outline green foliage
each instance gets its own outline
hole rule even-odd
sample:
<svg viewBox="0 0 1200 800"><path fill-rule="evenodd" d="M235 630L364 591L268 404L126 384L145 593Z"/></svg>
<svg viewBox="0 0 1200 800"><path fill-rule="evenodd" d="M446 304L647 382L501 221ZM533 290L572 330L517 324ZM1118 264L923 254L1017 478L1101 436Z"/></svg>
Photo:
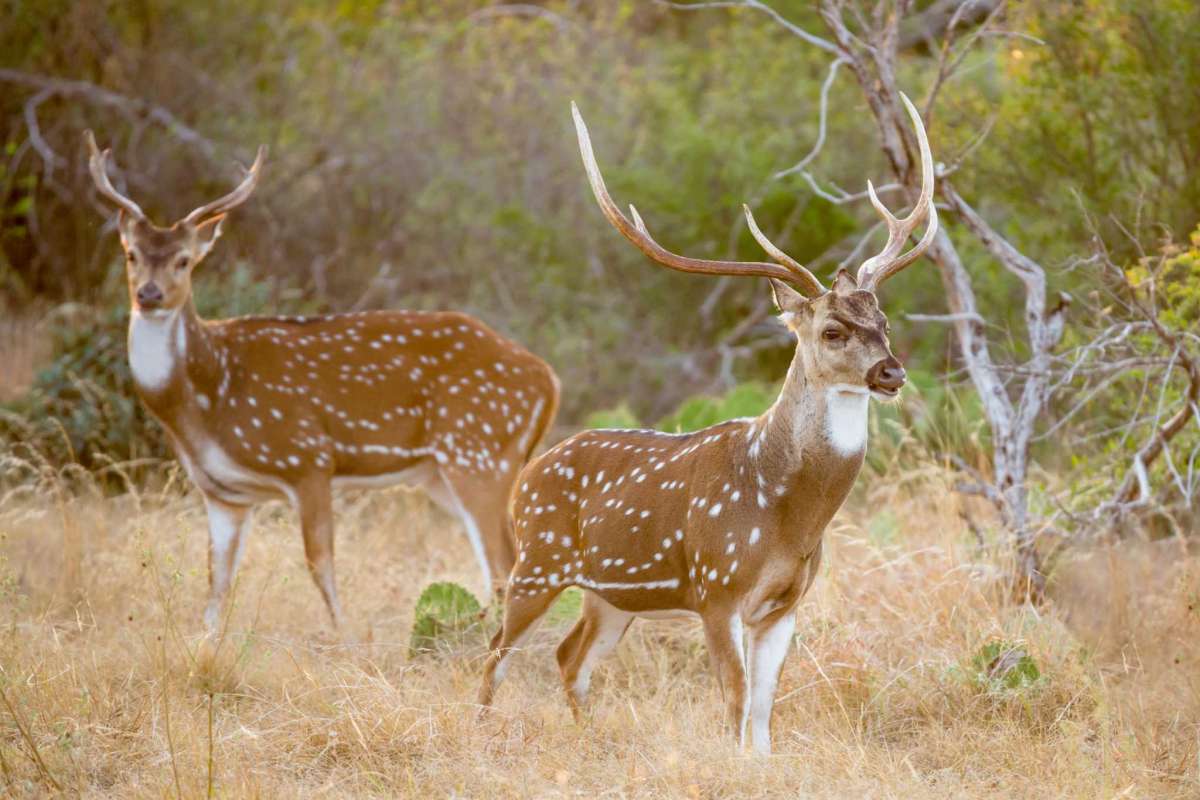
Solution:
<svg viewBox="0 0 1200 800"><path fill-rule="evenodd" d="M93 302L105 292L104 278L94 265L110 260L117 242L96 208L78 137L89 126L112 148L126 184L152 216L164 223L228 188L234 159L246 161L258 141L272 144L266 173L252 200L230 217L219 250L255 265L255 273L304 282L307 299L326 309L347 309L366 295L369 306L461 308L475 313L549 359L571 391L564 394L563 419L575 423L610 397L628 397L637 416L679 403L679 385L656 358L704 346L738 320L767 289L762 281L735 281L705 320L680 320L702 304L714 282L656 268L605 225L586 186L569 120L569 100L576 99L591 125L598 155L616 199L636 201L650 226L671 246L695 256L763 258L740 217L740 203L751 200L761 226L797 258L810 261L860 227L870 209L833 205L814 197L800 177L771 182L767 177L794 162L817 135L812 105L826 70L825 54L799 45L770 20L755 14L684 14L647 3L544 3L545 15L481 15L479 3L277 3L266 0L153 0L129 5L18 2L0 35L4 66L88 82L166 109L212 143L212 150L83 98L39 106L41 135L72 167L56 169L55 179L0 195L6 228L27 227L26 215L6 211L28 201L37 212L38 242L0 242L0 285L21 286L17 294ZM851 131L847 154L831 150L820 166L823 175L863 183L863 154L878 151L834 102L833 127ZM0 93L0 140L28 150L23 89ZM16 160L12 182L41 176L42 163L32 155ZM806 3L780 4L789 17L820 25Z"/></svg>
<svg viewBox="0 0 1200 800"><path fill-rule="evenodd" d="M1041 673L1035 661L1020 643L997 640L986 643L973 656L965 672L972 684L982 691L991 693L1017 692L1035 687L1042 679Z"/></svg>
<svg viewBox="0 0 1200 800"><path fill-rule="evenodd" d="M1115 475L1123 476L1135 452L1157 436L1157 430L1187 404L1190 382L1175 350L1176 345L1198 358L1193 332L1200 328L1200 227L1192 232L1187 243L1162 242L1156 253L1142 255L1124 268L1124 279L1114 287L1114 302L1100 309L1095 327L1112 324L1115 308L1133 301L1155 315L1155 322L1178 344L1166 344L1154 330L1144 327L1128 332L1123 355L1131 366L1114 375L1103 394L1087 403L1073 426L1073 434L1094 440L1094 445L1067 453L1073 499L1082 504L1091 501L1093 491L1108 486ZM1165 534L1175 533L1179 522L1186 528L1194 518L1193 500L1186 493L1186 482L1191 479L1200 447L1200 426L1194 418L1177 431L1164 454L1149 465L1150 485L1163 487L1157 499L1164 511L1176 505L1175 522L1166 519ZM1090 328L1083 328L1073 334L1086 342ZM1069 396L1060 405L1076 402Z"/></svg>
<svg viewBox="0 0 1200 800"><path fill-rule="evenodd" d="M581 612L583 597L583 591L576 587L570 587L561 593L547 613L547 620L554 625L572 622L579 618Z"/></svg>
<svg viewBox="0 0 1200 800"><path fill-rule="evenodd" d="M765 411L775 399L778 389L756 382L747 382L737 386L722 396L697 395L685 400L676 411L659 421L657 428L670 432L686 432L698 430L730 419L757 416Z"/></svg>
<svg viewBox="0 0 1200 800"><path fill-rule="evenodd" d="M1176 330L1194 330L1200 322L1200 225L1190 233L1188 244L1164 243L1159 255L1141 257L1134 266L1125 271L1131 285L1148 301L1153 300L1160 313L1160 320L1166 327Z"/></svg>
<svg viewBox="0 0 1200 800"><path fill-rule="evenodd" d="M467 639L476 637L481 629L482 609L476 598L464 588L453 582L438 582L428 585L418 599L414 612L414 619L410 641L410 653L414 655L435 652L442 653L460 648Z"/></svg>
<svg viewBox="0 0 1200 800"><path fill-rule="evenodd" d="M1187 89L1200 84L1200 60L1175 56L1200 50L1200 6L1190 0L1091 0L1028 0L1011 6L1009 24L1040 38L1040 43L1016 40L997 41L990 60L993 83L983 91L956 93L952 109L964 121L973 114L998 112L1005 133L979 152L969 173L956 179L968 192L1009 209L1004 232L1029 252L1045 253L1044 264L1085 254L1091 230L1083 212L1090 214L1118 261L1135 256L1139 241L1149 241L1160 235L1159 225L1176 232L1190 229L1200 215L1200 162L1190 155L1200 151L1200 96ZM964 125L958 135L969 136Z"/></svg>
<svg viewBox="0 0 1200 800"><path fill-rule="evenodd" d="M39 372L29 393L16 402L0 409L0 443L19 456L57 466L76 463L91 471L99 470L114 463L166 458L170 453L159 426L143 408L134 391L126 356L125 335L129 313L123 309L99 315L68 308L60 310L46 323L55 355L53 361Z"/></svg>
<svg viewBox="0 0 1200 800"><path fill-rule="evenodd" d="M657 423L656 429L673 433L695 431L730 419L759 415L769 407L777 395L779 388L752 381L736 386L723 395L717 396L703 394L690 397L683 401L680 406ZM586 418L585 428L636 428L643 427L638 418L625 402L614 408L594 412Z"/></svg>
<svg viewBox="0 0 1200 800"><path fill-rule="evenodd" d="M875 471L884 472L901 450L912 447L918 456L954 454L972 463L986 462L990 447L989 431L982 405L972 387L963 384L951 385L941 376L918 367L909 371L907 383L897 403L871 403L871 444L867 452L867 463Z"/></svg>
<svg viewBox="0 0 1200 800"><path fill-rule="evenodd" d="M637 417L625 402L614 408L595 411L587 416L584 423L584 427L594 429L617 429L638 428L643 427Z"/></svg>

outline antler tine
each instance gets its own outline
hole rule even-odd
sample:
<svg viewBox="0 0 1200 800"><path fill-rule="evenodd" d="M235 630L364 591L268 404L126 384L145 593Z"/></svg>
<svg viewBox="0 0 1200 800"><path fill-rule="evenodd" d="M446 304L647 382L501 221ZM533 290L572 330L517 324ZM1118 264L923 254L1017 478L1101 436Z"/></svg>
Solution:
<svg viewBox="0 0 1200 800"><path fill-rule="evenodd" d="M757 242L771 258L791 271L794 275L793 283L797 283L807 296L814 296L825 293L826 289L819 279L810 271L771 242L758 226L750 208L747 204L743 204L743 209L749 230Z"/></svg>
<svg viewBox="0 0 1200 800"><path fill-rule="evenodd" d="M246 201L255 188L261 173L261 169L267 152L266 145L260 145L257 152L256 159L246 173L242 181L233 191L218 199L191 211L182 221L186 224L194 224L205 218L213 216L230 210Z"/></svg>
<svg viewBox="0 0 1200 800"><path fill-rule="evenodd" d="M85 131L85 137L90 151L89 160L89 170L94 182L101 193L137 219L145 219L145 215L141 208L134 201L120 193L113 187L107 172L107 168L111 153L109 149L100 152L93 133L90 129Z"/></svg>
<svg viewBox="0 0 1200 800"><path fill-rule="evenodd" d="M934 172L932 155L924 126L914 105L904 93L899 94L911 118L917 138L921 157L922 171L922 188L917 203L909 214L901 220L895 217L878 198L872 183L868 180L868 195L873 206L884 220L889 230L888 242L880 253L863 262L858 272L858 281L860 288L873 290L885 280L910 264L922 255L931 244L938 228L936 208L933 202L934 186ZM901 248L918 225L928 219L926 231L917 245L901 256Z"/></svg>
<svg viewBox="0 0 1200 800"><path fill-rule="evenodd" d="M621 234L653 260L669 268L685 272L707 274L770 277L795 285L802 290L813 291L811 283L803 276L785 267L770 263L708 260L688 257L671 252L657 243L649 234L640 216L631 206L632 221L623 214L609 195L595 157L586 125L576 105L573 101L571 107L583 163L595 198L606 218Z"/></svg>

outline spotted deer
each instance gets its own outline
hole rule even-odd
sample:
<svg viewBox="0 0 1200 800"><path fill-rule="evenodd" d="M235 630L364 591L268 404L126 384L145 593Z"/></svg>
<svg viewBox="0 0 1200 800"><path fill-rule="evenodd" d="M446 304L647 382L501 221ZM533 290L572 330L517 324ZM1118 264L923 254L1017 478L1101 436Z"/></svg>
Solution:
<svg viewBox="0 0 1200 800"><path fill-rule="evenodd" d="M248 317L209 321L199 318L192 301L192 272L217 242L225 216L251 196L262 171L264 149L232 193L197 208L167 229L151 223L137 203L115 190L108 176L109 151L100 152L89 130L90 170L98 191L119 208L117 228L125 255L131 315L128 333L129 362L138 395L165 430L177 456L204 497L208 515L210 592L204 618L209 629L216 628L246 540L249 510L260 501L282 497L298 510L307 564L337 629L343 627L334 574L333 487L377 487L400 483L423 486L437 504L458 517L466 531L486 587L507 574L514 563L513 542L505 507L518 472L551 424L560 398L557 377L545 362L472 317L456 312L378 311L310 317Z"/></svg>
<svg viewBox="0 0 1200 800"><path fill-rule="evenodd" d="M870 200L888 226L886 247L852 273L839 271L828 290L813 274L768 241L744 206L750 232L776 263L710 261L676 255L655 242L634 207L627 219L607 193L582 116L572 107L583 162L597 203L611 224L654 261L672 269L707 274L769 277L783 321L798 340L780 395L762 416L729 421L693 433L669 434L651 430L589 430L563 441L524 467L510 505L517 542L517 560L509 579L502 629L494 636L478 702L489 705L510 659L560 592L573 585L585 590L582 615L556 650L571 711L580 716L595 664L614 648L635 617L699 616L737 742L744 747L750 719L756 751L770 752L770 720L779 673L792 639L797 605L812 583L820 563L823 531L851 489L865 456L869 398L895 399L905 381L905 371L888 346L888 324L875 296L879 284L919 258L937 231L932 156L918 112L903 98L915 128L924 176L918 201L908 216L899 220L884 207L868 182ZM929 222L919 244L902 254L909 237L926 218Z"/></svg>

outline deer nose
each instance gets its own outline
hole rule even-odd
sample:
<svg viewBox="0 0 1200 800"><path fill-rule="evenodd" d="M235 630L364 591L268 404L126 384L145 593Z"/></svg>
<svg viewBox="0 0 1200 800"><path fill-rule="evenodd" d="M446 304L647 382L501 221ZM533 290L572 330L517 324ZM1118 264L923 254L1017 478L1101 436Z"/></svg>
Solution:
<svg viewBox="0 0 1200 800"><path fill-rule="evenodd" d="M152 308L156 306L162 302L163 298L162 290L152 281L141 286L136 293L138 304L143 307Z"/></svg>
<svg viewBox="0 0 1200 800"><path fill-rule="evenodd" d="M906 372L900 362L892 356L875 364L869 371L867 377L867 382L870 388L878 388L887 391L898 391L904 384L906 380Z"/></svg>

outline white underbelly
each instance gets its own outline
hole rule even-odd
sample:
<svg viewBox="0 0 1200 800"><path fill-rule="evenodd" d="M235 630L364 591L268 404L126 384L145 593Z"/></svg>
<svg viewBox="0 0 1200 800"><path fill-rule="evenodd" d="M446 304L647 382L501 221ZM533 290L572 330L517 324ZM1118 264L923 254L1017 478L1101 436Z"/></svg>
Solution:
<svg viewBox="0 0 1200 800"><path fill-rule="evenodd" d="M206 493L231 503L244 504L283 497L295 503L295 493L291 486L281 479L274 476L254 471L235 462L215 441L201 438L195 448L177 448L177 452L192 481Z"/></svg>
<svg viewBox="0 0 1200 800"><path fill-rule="evenodd" d="M425 487L437 474L436 466L428 462L421 462L410 467L397 471L372 475L339 476L335 475L332 482L335 489L371 489L386 488L399 485L404 485L416 488Z"/></svg>
<svg viewBox="0 0 1200 800"><path fill-rule="evenodd" d="M683 619L699 619L699 615L694 611L686 609L663 609L661 610L651 610L634 612L637 617L645 619L656 620Z"/></svg>
<svg viewBox="0 0 1200 800"><path fill-rule="evenodd" d="M297 500L293 486L279 476L259 472L235 462L214 440L193 436L188 442L196 445L186 447L176 446L176 451L190 478L202 491L231 503L246 504L281 498L286 499L295 505ZM431 462L423 461L400 470L372 475L332 476L332 488L349 490L385 488L400 485L422 488L428 487L437 475L437 466Z"/></svg>

